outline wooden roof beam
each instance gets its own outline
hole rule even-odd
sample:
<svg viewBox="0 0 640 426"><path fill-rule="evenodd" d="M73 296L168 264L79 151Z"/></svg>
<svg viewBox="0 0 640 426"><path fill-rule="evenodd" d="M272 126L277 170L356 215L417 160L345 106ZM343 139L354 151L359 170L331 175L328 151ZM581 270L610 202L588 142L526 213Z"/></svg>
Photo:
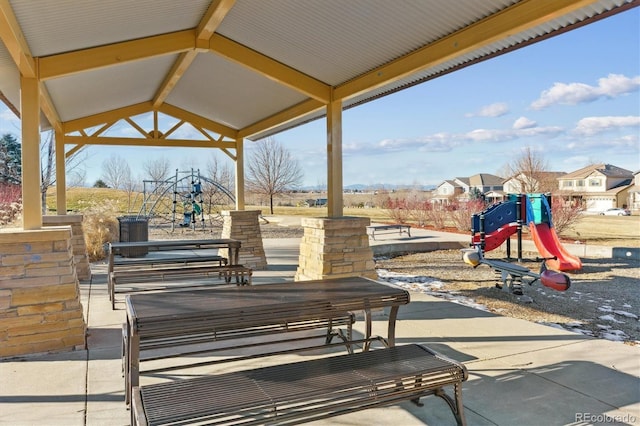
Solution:
<svg viewBox="0 0 640 426"><path fill-rule="evenodd" d="M211 51L217 54L254 71L278 83L300 92L311 98L326 104L329 102L331 94L331 86L297 70L249 48L219 34L214 34L211 39L209 47Z"/></svg>
<svg viewBox="0 0 640 426"><path fill-rule="evenodd" d="M86 71L153 57L184 52L195 49L195 30L191 29L134 40L58 54L39 58L39 76L43 81Z"/></svg>
<svg viewBox="0 0 640 426"><path fill-rule="evenodd" d="M235 0L214 0L211 4L198 26L195 33L196 41L196 45L204 44L208 44L209 40L226 15L231 9L235 3ZM158 108L163 103L197 56L198 49L181 53L176 61L167 75L154 97L153 103L154 108Z"/></svg>
<svg viewBox="0 0 640 426"><path fill-rule="evenodd" d="M238 131L238 138L249 138L254 135L286 123L325 107L325 104L314 99L309 99L282 111L258 122L252 124Z"/></svg>

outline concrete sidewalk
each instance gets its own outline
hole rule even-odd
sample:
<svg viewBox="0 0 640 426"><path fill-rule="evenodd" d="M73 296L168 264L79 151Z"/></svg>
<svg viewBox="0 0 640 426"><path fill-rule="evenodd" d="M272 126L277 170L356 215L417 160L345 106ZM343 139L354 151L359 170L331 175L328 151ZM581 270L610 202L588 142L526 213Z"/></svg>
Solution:
<svg viewBox="0 0 640 426"><path fill-rule="evenodd" d="M411 293L412 303L401 308L396 330L397 344L421 343L465 364L471 374L464 386L463 397L468 425L533 425L640 424L640 348L592 338L521 320L503 317L418 293ZM124 403L120 353L121 325L125 317L122 301L113 312L108 299L104 265L92 265L95 276L91 283L81 282L82 300L88 325L88 350L3 360L0 364L0 425L129 425L129 414ZM456 423L444 401L436 397L423 398L424 408L408 403L351 414L313 423L328 425L452 425ZM264 245L269 267L267 271L256 271L253 279L256 285L277 281L292 281L298 262L299 238L285 239L264 239ZM410 241L390 235L371 243L374 248L408 243L433 244L439 246L467 244L468 238L462 234L460 241L448 234L413 230ZM385 335L387 313L379 311L374 317L374 333ZM282 361L296 361L307 355L287 355ZM355 331L361 333L362 320L355 323Z"/></svg>

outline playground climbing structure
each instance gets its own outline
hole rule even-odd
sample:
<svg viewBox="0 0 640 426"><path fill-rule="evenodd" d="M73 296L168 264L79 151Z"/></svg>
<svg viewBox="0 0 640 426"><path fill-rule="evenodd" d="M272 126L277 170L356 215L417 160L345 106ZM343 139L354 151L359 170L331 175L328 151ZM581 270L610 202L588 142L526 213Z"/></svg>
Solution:
<svg viewBox="0 0 640 426"><path fill-rule="evenodd" d="M203 230L215 226L220 226L221 222L220 210L232 208L235 203L234 195L226 188L220 184L202 175L199 169L192 169L188 171L182 171L176 169L175 175L165 181L143 180L143 203L138 216L148 218L150 227L159 227L173 232L177 229L184 229Z"/></svg>
<svg viewBox="0 0 640 426"><path fill-rule="evenodd" d="M530 234L541 256L547 260L546 265L551 269L562 271L573 271L581 269L582 265L581 260L567 251L561 243L553 225L550 205L548 196L541 194L510 194L507 200L493 205L484 211L472 216L472 246L480 247L482 252L494 250L506 242L507 246L507 255L510 256L510 238L513 234L517 234L518 253L518 260L522 260L522 227L527 226Z"/></svg>

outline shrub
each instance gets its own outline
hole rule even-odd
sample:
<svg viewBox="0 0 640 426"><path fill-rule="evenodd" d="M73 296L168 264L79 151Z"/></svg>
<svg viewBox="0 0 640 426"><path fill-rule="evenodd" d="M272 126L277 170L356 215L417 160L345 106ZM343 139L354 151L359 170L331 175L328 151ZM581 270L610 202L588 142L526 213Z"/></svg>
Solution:
<svg viewBox="0 0 640 426"><path fill-rule="evenodd" d="M433 210L433 206L431 202L426 200L414 200L410 205L410 215L411 219L415 221L418 226L426 226L429 220L429 212Z"/></svg>
<svg viewBox="0 0 640 426"><path fill-rule="evenodd" d="M451 206L450 218L456 228L461 231L471 231L471 218L473 214L483 211L485 207L483 200L475 199L465 202L454 201Z"/></svg>
<svg viewBox="0 0 640 426"><path fill-rule="evenodd" d="M578 223L582 217L581 213L582 209L578 203L566 202L561 198L553 197L551 205L551 210L553 226L555 227L556 231L559 235Z"/></svg>
<svg viewBox="0 0 640 426"><path fill-rule="evenodd" d="M22 210L21 195L21 189L20 185L3 183L0 183L0 225L5 225L13 223L19 216Z"/></svg>
<svg viewBox="0 0 640 426"><path fill-rule="evenodd" d="M115 202L107 200L107 202L95 203L90 203L82 210L83 218L83 227L89 260L91 262L99 261L105 258L104 244L111 242L117 241L119 237L119 224L117 220L117 214L118 210Z"/></svg>
<svg viewBox="0 0 640 426"><path fill-rule="evenodd" d="M387 210L388 214L393 221L397 223L403 224L407 222L411 212L408 205L407 201L404 199L393 199L389 197L383 204L383 208Z"/></svg>
<svg viewBox="0 0 640 426"><path fill-rule="evenodd" d="M432 209L427 211L427 215L428 219L433 225L434 229L444 229L447 217L449 212L441 205L434 205Z"/></svg>

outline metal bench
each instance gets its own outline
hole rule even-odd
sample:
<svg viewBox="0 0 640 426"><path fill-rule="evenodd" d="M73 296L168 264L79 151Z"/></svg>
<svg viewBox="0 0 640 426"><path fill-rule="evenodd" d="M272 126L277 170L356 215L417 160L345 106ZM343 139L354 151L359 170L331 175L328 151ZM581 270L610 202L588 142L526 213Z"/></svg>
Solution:
<svg viewBox="0 0 640 426"><path fill-rule="evenodd" d="M152 374L198 366L250 359L340 345L344 345L349 353L353 353L353 344L364 343L363 340L353 340L352 328L355 321L355 313L347 312L342 314L335 313L329 318L320 317L280 322L267 320L255 326L239 326L231 324L212 329L208 324L196 321L191 326L184 324L172 330L160 329L156 332L152 330L139 339L137 362L140 374ZM184 364L174 362L169 366L164 366L143 370L140 366L143 362L197 355L210 355L230 349L240 350L278 344L287 344L298 343L305 340L317 339L318 334L289 338L283 337L285 333L292 333L318 329L324 329L324 343L297 347L293 349L271 349L264 351L257 351L247 355L224 357L214 360L191 362ZM125 388L129 390L128 343L129 335L126 322L122 328L122 372L125 379ZM252 337L254 341L240 344L211 346L213 343ZM280 338L260 340L255 338L280 334ZM332 344L333 337L340 337L340 343ZM124 399L129 403L129 396L127 391ZM373 340L380 340L376 336ZM339 327L345 327L344 331Z"/></svg>
<svg viewBox="0 0 640 426"><path fill-rule="evenodd" d="M367 234L375 241L375 234L386 233L394 233L397 231L400 236L404 233L411 237L410 231L411 225L395 224L390 225L375 225L367 226Z"/></svg>
<svg viewBox="0 0 640 426"><path fill-rule="evenodd" d="M230 283L234 277L237 285L251 285L252 269L241 265L225 265L202 265L174 267L165 267L139 268L120 270L115 270L109 274L108 281L108 287L109 297L112 305L112 309L115 309L115 302L116 286L119 282L123 282L139 284L152 282L154 285L154 289L157 289L158 279L163 281L166 277L191 276L216 274L223 279L225 283ZM191 285L181 285L182 288L187 288L202 287L204 284L195 284Z"/></svg>
<svg viewBox="0 0 640 426"><path fill-rule="evenodd" d="M423 346L412 344L347 355L336 356L243 371L178 380L134 388L131 412L133 425L202 424L220 425L251 424L297 424L410 400L420 405L419 398L430 395L442 397L450 407L459 425L465 424L462 400L462 383L468 376L466 368L461 364L441 356ZM453 398L444 392L447 386L453 386Z"/></svg>

